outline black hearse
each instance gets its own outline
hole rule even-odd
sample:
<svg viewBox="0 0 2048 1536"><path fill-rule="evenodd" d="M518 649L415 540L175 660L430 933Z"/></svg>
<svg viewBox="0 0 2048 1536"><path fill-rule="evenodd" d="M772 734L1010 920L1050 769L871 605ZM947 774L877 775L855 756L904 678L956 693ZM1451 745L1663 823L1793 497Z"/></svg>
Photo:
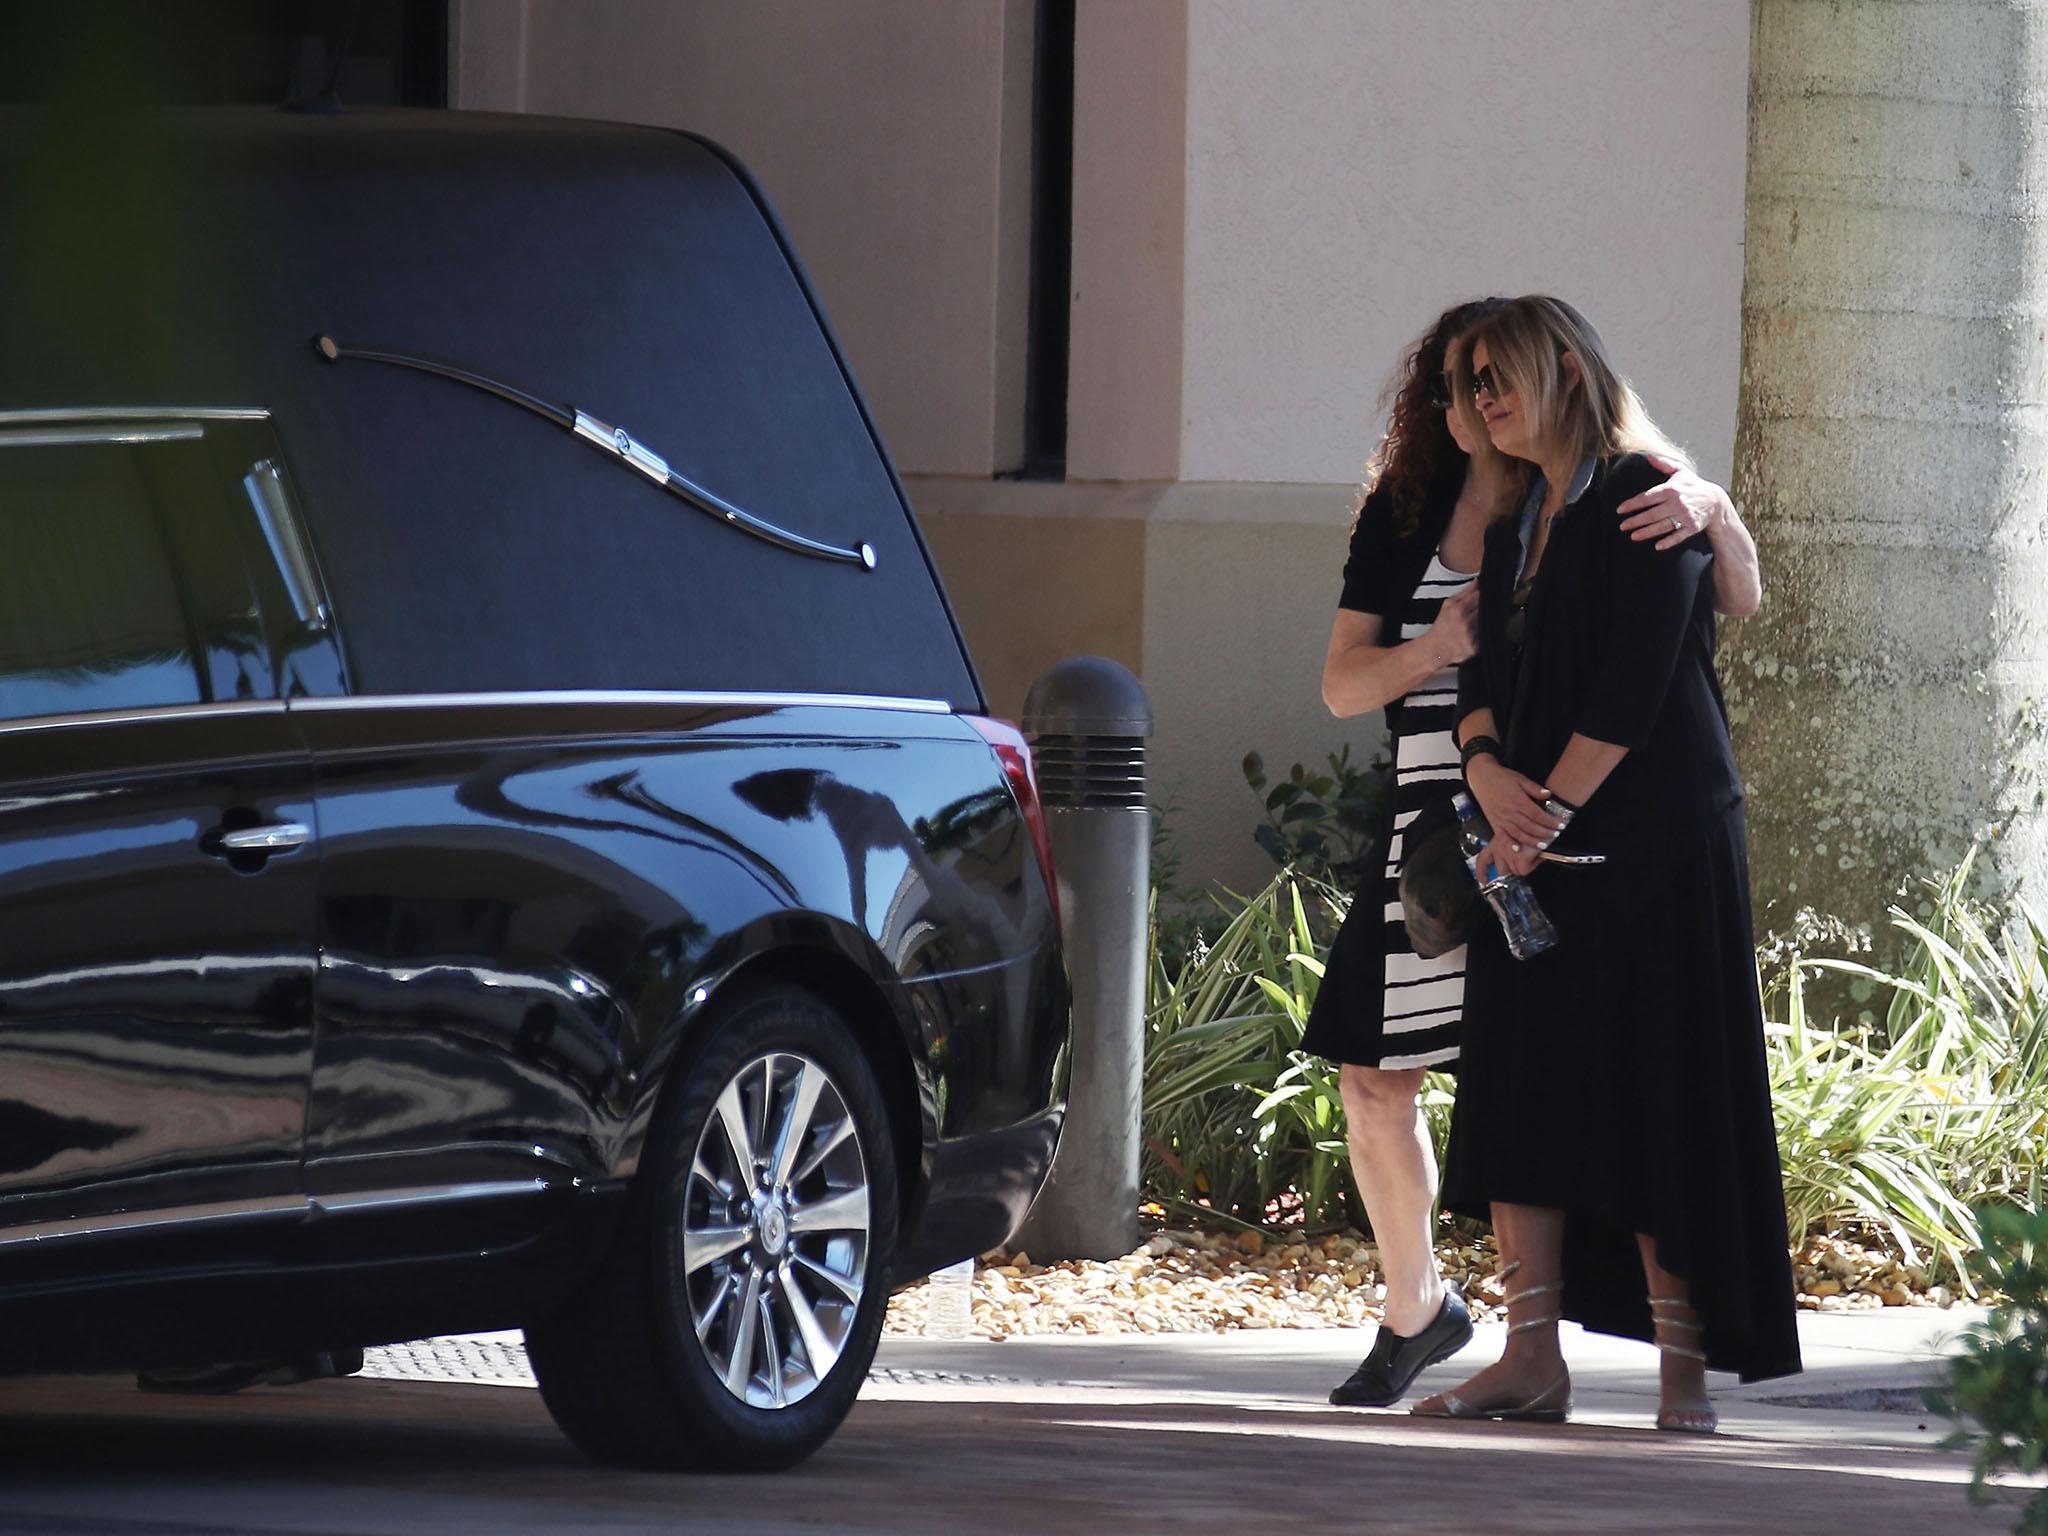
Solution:
<svg viewBox="0 0 2048 1536"><path fill-rule="evenodd" d="M666 131L458 114L299 116L252 110L124 126L14 118L0 144L0 1175L0 1371L188 1370L465 1330L524 1327L548 1407L591 1455L640 1465L778 1466L814 1450L846 1413L871 1359L890 1287L1003 1241L1036 1193L1056 1140L1068 1007L1046 848L1025 742L992 720L916 523L804 274L758 187L715 145Z"/></svg>

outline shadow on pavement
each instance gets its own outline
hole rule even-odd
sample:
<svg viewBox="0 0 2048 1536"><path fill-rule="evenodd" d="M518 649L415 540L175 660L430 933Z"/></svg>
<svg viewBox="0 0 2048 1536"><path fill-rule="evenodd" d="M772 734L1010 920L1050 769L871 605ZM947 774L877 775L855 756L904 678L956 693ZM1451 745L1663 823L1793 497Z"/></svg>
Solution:
<svg viewBox="0 0 2048 1536"><path fill-rule="evenodd" d="M1095 1531L1244 1531L1284 1519L1316 1529L1397 1528L1405 1532L1820 1532L1880 1530L2006 1531L2012 1506L1974 1511L1963 1497L1964 1464L1952 1454L1669 1435L1596 1426L1529 1427L1427 1423L1396 1414L1158 1404L863 1401L826 1451L795 1471L767 1477L628 1474L592 1466L560 1438L532 1390L355 1380L197 1400L142 1396L124 1380L72 1378L0 1381L0 1530L25 1536L92 1531L128 1536L181 1536L185 1533L638 1530L951 1532L1028 1523L1076 1536Z"/></svg>

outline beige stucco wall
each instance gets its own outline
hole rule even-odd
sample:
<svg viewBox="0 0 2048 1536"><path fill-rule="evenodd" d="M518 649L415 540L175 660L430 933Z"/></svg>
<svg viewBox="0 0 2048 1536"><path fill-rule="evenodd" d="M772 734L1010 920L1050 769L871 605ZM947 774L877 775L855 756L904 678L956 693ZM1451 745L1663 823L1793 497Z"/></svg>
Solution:
<svg viewBox="0 0 2048 1536"><path fill-rule="evenodd" d="M1074 143L1067 466L1071 480L1161 481L1180 477L1183 420L1180 386L1184 343L1183 280L1187 235L1188 135L1188 11L1184 0L1079 0L1076 13Z"/></svg>
<svg viewBox="0 0 2048 1536"><path fill-rule="evenodd" d="M829 4L784 0L456 0L453 81L459 108L527 111L685 127L726 144L758 175L794 236L894 455L905 469L941 474L991 475L1021 461L1028 280L1033 16L1030 0L860 0Z"/></svg>
<svg viewBox="0 0 2048 1536"><path fill-rule="evenodd" d="M1272 769L1296 760L1318 765L1325 754L1348 742L1355 756L1370 756L1384 736L1379 715L1353 722L1334 722L1320 701L1319 678L1342 560L1343 524L1329 518L1333 487L1208 483L1179 485L1148 528L1145 579L1145 677L1158 721L1152 765L1187 876L1219 878L1239 890L1250 890L1272 870L1250 835L1262 809L1241 776L1243 754L1258 749Z"/></svg>
<svg viewBox="0 0 2048 1536"><path fill-rule="evenodd" d="M1055 487L1011 481L919 478L910 485L920 520L968 640L992 710L1016 719L1031 682L1055 662L1074 654L1104 654L1141 673L1144 666L1144 585L1148 522L1164 486Z"/></svg>
<svg viewBox="0 0 2048 1536"><path fill-rule="evenodd" d="M1749 7L1744 0L1192 0L1190 31L1183 475L1192 480L1341 481L1356 477L1379 390L1400 348L1450 303L1488 292L1554 291L1587 309L1661 422L1723 480L1731 465L1739 349Z"/></svg>

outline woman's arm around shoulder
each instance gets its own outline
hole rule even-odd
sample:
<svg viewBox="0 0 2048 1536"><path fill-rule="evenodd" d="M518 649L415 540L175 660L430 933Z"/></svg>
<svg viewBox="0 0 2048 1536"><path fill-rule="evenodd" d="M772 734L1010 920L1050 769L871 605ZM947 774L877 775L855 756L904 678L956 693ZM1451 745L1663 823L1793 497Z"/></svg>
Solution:
<svg viewBox="0 0 2048 1536"><path fill-rule="evenodd" d="M1609 505L1617 507L1656 488L1670 477L1649 454L1631 451L1617 454L1607 461L1599 493Z"/></svg>
<svg viewBox="0 0 2048 1536"><path fill-rule="evenodd" d="M1762 597L1761 573L1755 543L1726 490L1672 459L1650 454L1647 461L1669 478L1621 503L1617 510L1621 530L1636 542L1650 541L1658 552L1671 550L1704 532L1714 556L1713 576L1716 612L1735 618L1749 617L1760 608Z"/></svg>
<svg viewBox="0 0 2048 1536"><path fill-rule="evenodd" d="M1647 582L1655 591L1678 597L1696 591L1698 582L1709 579L1714 558L1707 539L1681 538L1667 547L1663 541L1638 539L1623 526L1629 520L1619 517L1620 507L1659 492L1668 480L1658 462L1646 453L1630 452L1611 459L1598 499L1615 515L1605 518L1617 571L1633 573L1629 579Z"/></svg>

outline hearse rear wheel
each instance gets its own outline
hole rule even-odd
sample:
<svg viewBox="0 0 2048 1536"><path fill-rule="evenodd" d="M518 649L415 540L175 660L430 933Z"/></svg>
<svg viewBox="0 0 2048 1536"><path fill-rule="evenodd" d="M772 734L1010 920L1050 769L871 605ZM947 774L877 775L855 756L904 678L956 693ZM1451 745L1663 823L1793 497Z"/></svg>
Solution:
<svg viewBox="0 0 2048 1536"><path fill-rule="evenodd" d="M893 1150L879 1087L849 1027L831 1008L798 988L780 985L755 991L726 1010L687 1064L679 1063L657 1111L621 1241L601 1274L552 1320L527 1330L531 1362L549 1409L567 1436L597 1460L646 1467L764 1471L794 1464L820 1447L847 1414L872 1362L882 1323L897 1216Z"/></svg>

